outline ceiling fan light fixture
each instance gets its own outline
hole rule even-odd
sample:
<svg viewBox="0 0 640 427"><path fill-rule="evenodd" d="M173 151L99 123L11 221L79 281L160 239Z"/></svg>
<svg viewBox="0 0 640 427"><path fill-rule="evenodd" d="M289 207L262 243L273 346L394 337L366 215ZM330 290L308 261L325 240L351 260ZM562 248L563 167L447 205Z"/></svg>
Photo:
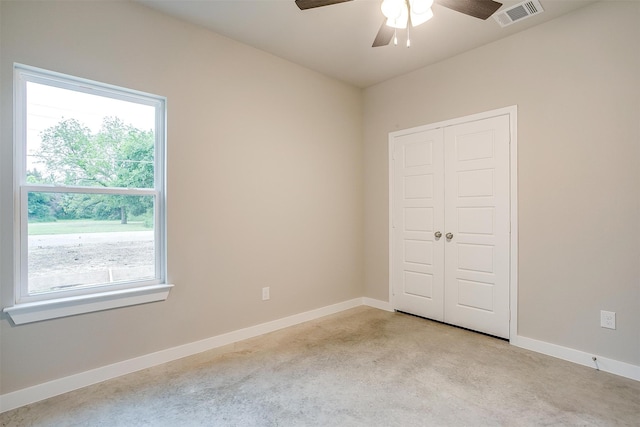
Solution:
<svg viewBox="0 0 640 427"><path fill-rule="evenodd" d="M387 19L387 26L398 29L403 29L407 28L408 21L409 17L409 12L407 4L403 0L402 4L401 13L398 17L394 19L390 18Z"/></svg>
<svg viewBox="0 0 640 427"><path fill-rule="evenodd" d="M410 8L412 12L418 15L422 15L422 14L431 12L431 8L435 0L410 0Z"/></svg>
<svg viewBox="0 0 640 427"><path fill-rule="evenodd" d="M415 27L424 23L431 19L433 17L433 13L431 9L430 8L425 12L420 14L414 13L414 11L412 8L410 13L411 23L414 28Z"/></svg>
<svg viewBox="0 0 640 427"><path fill-rule="evenodd" d="M384 16L390 20L394 20L400 18L402 11L406 6L405 0L383 0L381 6L381 10Z"/></svg>

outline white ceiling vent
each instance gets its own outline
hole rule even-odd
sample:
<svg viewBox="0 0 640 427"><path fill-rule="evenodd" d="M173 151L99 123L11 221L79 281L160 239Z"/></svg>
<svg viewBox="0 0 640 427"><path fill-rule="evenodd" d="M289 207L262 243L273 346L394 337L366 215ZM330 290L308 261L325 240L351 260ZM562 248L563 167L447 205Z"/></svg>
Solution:
<svg viewBox="0 0 640 427"><path fill-rule="evenodd" d="M501 11L493 15L494 19L503 27L505 27L534 15L541 13L544 11L538 0L528 0Z"/></svg>

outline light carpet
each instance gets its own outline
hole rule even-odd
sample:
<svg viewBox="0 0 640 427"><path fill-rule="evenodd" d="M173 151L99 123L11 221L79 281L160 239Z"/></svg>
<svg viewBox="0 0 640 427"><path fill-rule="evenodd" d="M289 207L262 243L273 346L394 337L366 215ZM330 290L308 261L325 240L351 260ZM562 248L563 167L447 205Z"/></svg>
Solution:
<svg viewBox="0 0 640 427"><path fill-rule="evenodd" d="M640 426L640 382L634 381L511 346L505 341L416 317L364 307L354 309L122 377L10 411L0 416L1 426L397 426L534 426L543 425L610 426Z"/></svg>

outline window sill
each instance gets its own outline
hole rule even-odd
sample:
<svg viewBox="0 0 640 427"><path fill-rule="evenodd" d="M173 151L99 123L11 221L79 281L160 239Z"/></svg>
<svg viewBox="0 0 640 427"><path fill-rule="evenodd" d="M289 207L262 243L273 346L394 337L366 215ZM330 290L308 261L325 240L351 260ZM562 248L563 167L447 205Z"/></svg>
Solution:
<svg viewBox="0 0 640 427"><path fill-rule="evenodd" d="M10 319L17 325L99 311L166 300L173 285L169 284L163 284L87 295L20 304L2 309L12 318Z"/></svg>

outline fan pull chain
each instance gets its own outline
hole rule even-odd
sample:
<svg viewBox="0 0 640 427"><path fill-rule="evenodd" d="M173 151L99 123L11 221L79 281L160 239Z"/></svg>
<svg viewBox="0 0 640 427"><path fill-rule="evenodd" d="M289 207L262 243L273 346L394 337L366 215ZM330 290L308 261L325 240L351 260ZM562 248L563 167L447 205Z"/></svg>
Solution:
<svg viewBox="0 0 640 427"><path fill-rule="evenodd" d="M397 29L394 29L394 46L397 46L398 42L397 35Z"/></svg>
<svg viewBox="0 0 640 427"><path fill-rule="evenodd" d="M410 25L408 25L407 28L407 39L406 46L408 49L411 45L410 34Z"/></svg>

